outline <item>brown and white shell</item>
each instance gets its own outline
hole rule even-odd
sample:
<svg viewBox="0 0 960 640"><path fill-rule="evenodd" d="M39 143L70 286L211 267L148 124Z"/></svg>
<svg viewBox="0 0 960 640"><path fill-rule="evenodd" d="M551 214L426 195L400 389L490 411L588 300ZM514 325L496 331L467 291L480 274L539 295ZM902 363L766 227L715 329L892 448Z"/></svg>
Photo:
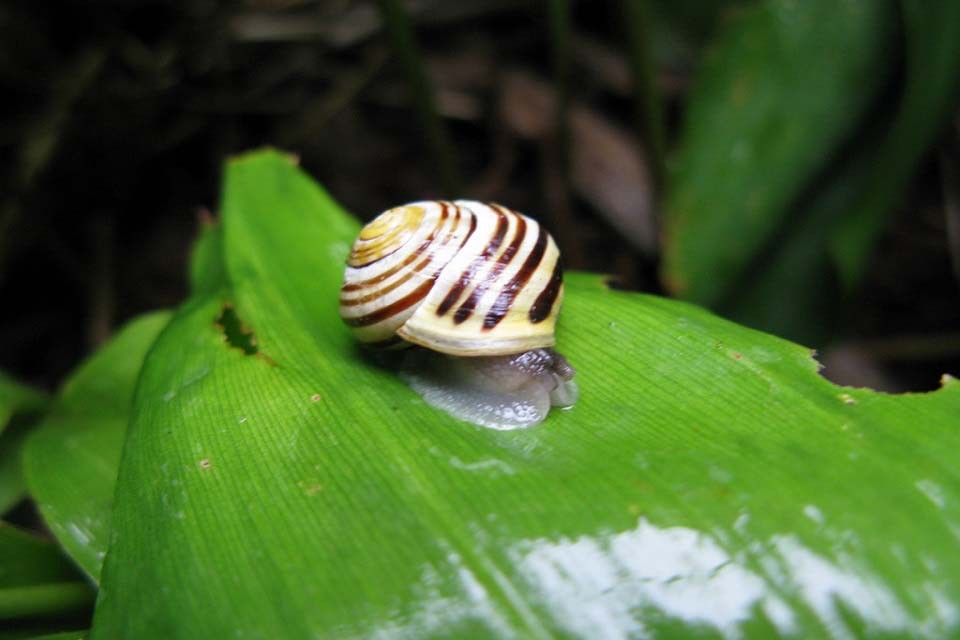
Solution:
<svg viewBox="0 0 960 640"><path fill-rule="evenodd" d="M415 202L386 211L364 227L352 248L340 297L339 313L359 341L374 346L389 347L411 342L442 353L461 356L506 355L554 345L555 324L564 293L558 249L553 239L536 221L500 205L460 200Z"/></svg>

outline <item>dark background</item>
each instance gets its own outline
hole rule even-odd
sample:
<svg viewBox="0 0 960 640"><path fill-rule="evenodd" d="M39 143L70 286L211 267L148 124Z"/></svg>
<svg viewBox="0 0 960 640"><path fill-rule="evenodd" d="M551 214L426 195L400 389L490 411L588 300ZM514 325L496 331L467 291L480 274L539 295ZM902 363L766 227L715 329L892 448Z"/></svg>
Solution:
<svg viewBox="0 0 960 640"><path fill-rule="evenodd" d="M366 220L393 204L430 197L491 199L542 218L555 233L568 267L610 273L615 286L666 295L658 278L656 173L636 126L628 43L618 2L573 2L566 60L559 64L545 3L487 0L407 2L440 120L453 141L446 163L433 149L416 104L422 90L404 69L374 2L286 0L235 2L47 2L5 0L0 9L0 368L25 382L51 389L122 322L143 311L177 305L186 295L186 266L201 217L215 214L222 162L228 155L266 144L298 153L302 166L347 208ZM960 121L955 117L926 155L883 236L864 284L846 304L841 323L819 347L829 376L840 381L892 390L936 388L942 372L960 373L960 304L948 233L950 179ZM667 152L676 146L690 89L709 38L751 2L651 2L654 81L663 102ZM611 225L610 201L638 203L636 224L654 240L652 249L641 251ZM552 134L556 98L568 101L577 134L566 141ZM622 171L609 171L610 157Z"/></svg>

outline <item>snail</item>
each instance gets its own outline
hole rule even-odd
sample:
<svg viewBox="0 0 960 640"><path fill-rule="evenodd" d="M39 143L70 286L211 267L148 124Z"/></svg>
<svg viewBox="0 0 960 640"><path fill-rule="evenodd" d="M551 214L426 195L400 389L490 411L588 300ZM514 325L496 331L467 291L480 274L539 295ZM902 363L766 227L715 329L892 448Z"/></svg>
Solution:
<svg viewBox="0 0 960 640"><path fill-rule="evenodd" d="M562 355L554 351L556 322L564 293L559 252L553 238L534 220L500 205L460 200L416 202L387 210L365 226L353 244L348 260L339 302L339 314L360 343L370 348L392 350L407 347L400 359L400 376L429 403L469 422L498 429L528 427L543 421L552 406L571 407L578 398L573 369Z"/></svg>

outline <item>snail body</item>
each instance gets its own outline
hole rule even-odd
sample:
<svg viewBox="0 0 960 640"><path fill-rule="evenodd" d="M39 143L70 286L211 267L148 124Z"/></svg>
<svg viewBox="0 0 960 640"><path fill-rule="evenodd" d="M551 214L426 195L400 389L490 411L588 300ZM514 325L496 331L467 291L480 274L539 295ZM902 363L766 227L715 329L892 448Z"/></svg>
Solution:
<svg viewBox="0 0 960 640"><path fill-rule="evenodd" d="M418 202L387 210L362 229L351 250L340 295L339 313L358 341L370 347L391 349L415 344L428 349L404 358L403 376L427 401L469 421L499 428L524 427L542 420L551 405L543 397L567 406L576 401L572 367L550 348L555 344L555 327L564 292L559 252L553 239L536 221L500 205L461 200ZM476 416L477 405L490 406Z"/></svg>

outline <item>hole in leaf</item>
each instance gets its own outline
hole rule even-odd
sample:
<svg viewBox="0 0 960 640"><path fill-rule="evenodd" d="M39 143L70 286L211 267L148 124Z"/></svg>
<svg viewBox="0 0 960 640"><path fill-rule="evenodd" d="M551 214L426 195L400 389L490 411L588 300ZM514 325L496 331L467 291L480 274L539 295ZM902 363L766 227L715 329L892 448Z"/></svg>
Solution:
<svg viewBox="0 0 960 640"><path fill-rule="evenodd" d="M845 387L864 388L889 394L927 392L939 390L944 384L942 374L939 379L932 375L936 370L947 373L956 366L951 349L958 346L960 341L953 345L942 335L914 337L900 337L872 340L852 340L831 345L823 354L820 374L834 384Z"/></svg>
<svg viewBox="0 0 960 640"><path fill-rule="evenodd" d="M227 344L242 351L247 355L257 355L259 351L253 331L245 327L230 303L224 303L221 312L215 321L215 325L221 330Z"/></svg>

